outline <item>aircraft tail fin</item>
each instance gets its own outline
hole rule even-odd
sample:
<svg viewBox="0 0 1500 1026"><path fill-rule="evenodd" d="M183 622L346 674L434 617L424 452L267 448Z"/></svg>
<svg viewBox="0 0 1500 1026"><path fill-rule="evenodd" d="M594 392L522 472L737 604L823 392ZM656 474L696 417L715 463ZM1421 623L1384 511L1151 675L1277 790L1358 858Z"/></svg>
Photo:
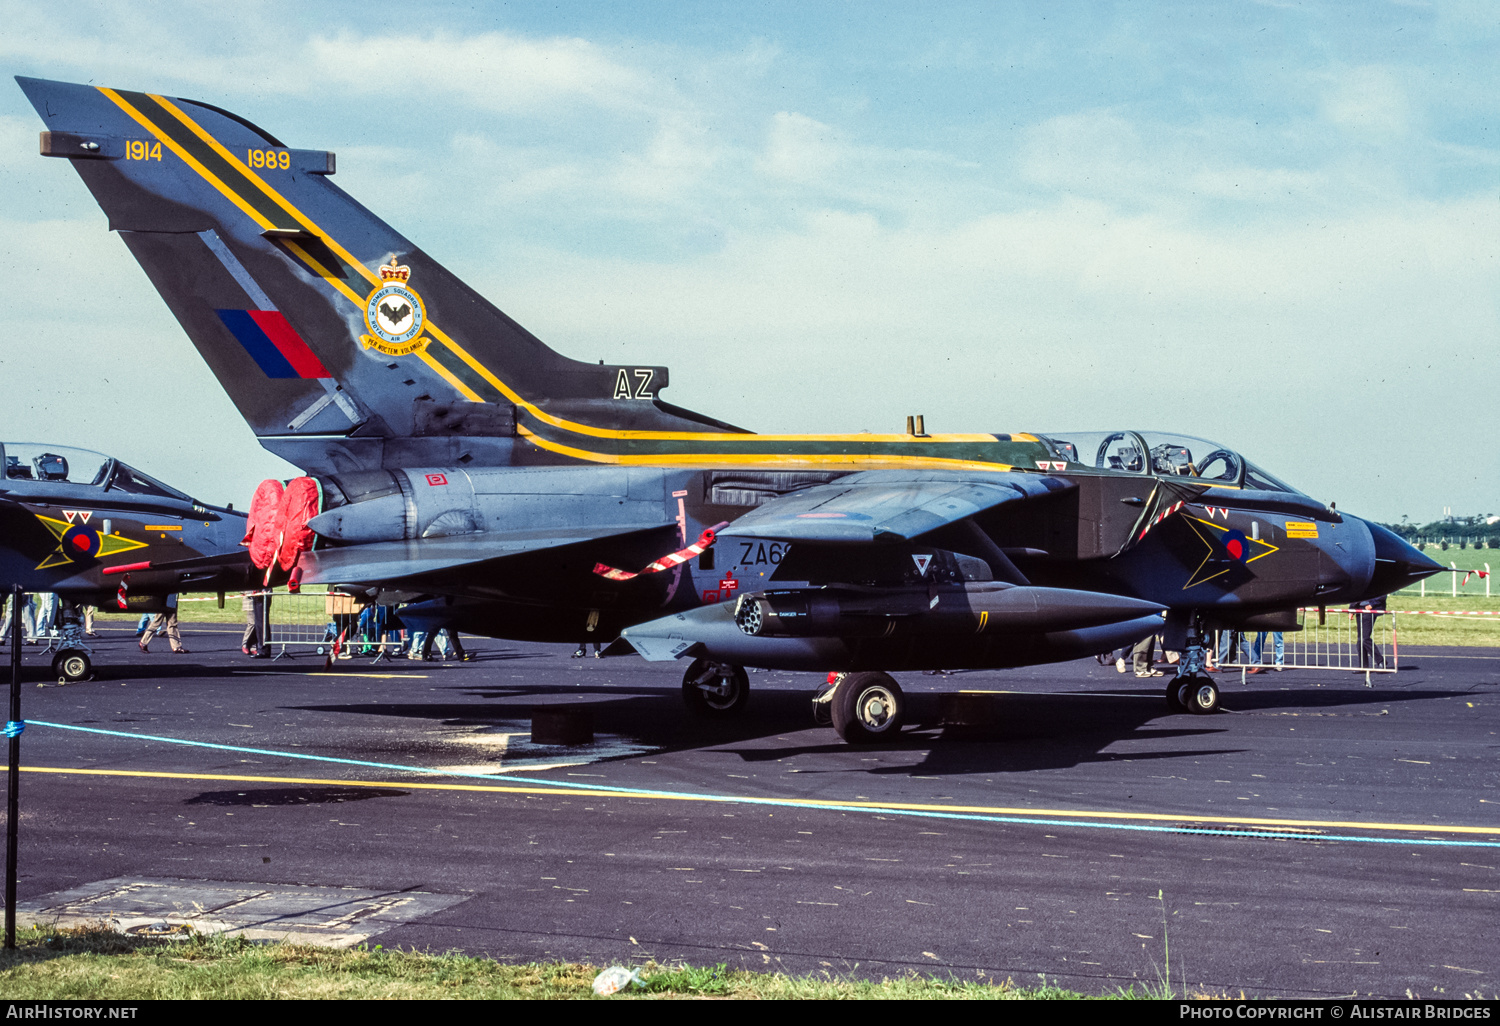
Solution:
<svg viewBox="0 0 1500 1026"><path fill-rule="evenodd" d="M69 159L248 423L266 446L312 473L477 458L486 463L566 462L576 459L611 459L629 432L738 432L737 428L670 405L658 397L669 381L665 366L599 366L569 359L551 349L330 181L336 160L330 152L290 148L251 122L211 105L153 94L26 78L16 79L43 119L41 154Z"/></svg>

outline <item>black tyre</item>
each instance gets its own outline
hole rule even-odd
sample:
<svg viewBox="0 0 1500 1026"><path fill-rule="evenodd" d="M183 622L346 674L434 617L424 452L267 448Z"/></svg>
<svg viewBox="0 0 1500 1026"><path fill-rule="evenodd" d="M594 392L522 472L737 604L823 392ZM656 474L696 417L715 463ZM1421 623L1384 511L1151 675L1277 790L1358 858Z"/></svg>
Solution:
<svg viewBox="0 0 1500 1026"><path fill-rule="evenodd" d="M1206 678L1193 678L1185 685L1180 693L1180 699L1188 711L1195 714L1211 714L1219 711L1219 689L1213 681Z"/></svg>
<svg viewBox="0 0 1500 1026"><path fill-rule="evenodd" d="M1180 697L1183 690L1189 683L1198 678L1174 678L1167 685L1165 689L1165 699L1170 713L1184 713L1188 711Z"/></svg>
<svg viewBox="0 0 1500 1026"><path fill-rule="evenodd" d="M831 705L833 726L844 741L851 744L866 744L895 739L904 724L905 704L904 695L896 681L884 672L848 673L835 687Z"/></svg>
<svg viewBox="0 0 1500 1026"><path fill-rule="evenodd" d="M89 679L92 674L92 664L87 654L79 650L65 649L56 654L52 662L53 673L60 679L74 682Z"/></svg>
<svg viewBox="0 0 1500 1026"><path fill-rule="evenodd" d="M688 710L696 715L715 718L732 716L741 712L748 700L749 687L747 674L742 667L714 662L699 657L690 665L683 678L683 697Z"/></svg>

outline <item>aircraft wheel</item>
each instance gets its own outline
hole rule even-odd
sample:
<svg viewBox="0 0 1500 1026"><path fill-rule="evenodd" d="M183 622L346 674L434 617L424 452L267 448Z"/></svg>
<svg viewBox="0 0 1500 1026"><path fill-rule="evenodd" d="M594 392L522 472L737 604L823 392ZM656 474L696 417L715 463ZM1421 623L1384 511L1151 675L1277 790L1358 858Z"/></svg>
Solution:
<svg viewBox="0 0 1500 1026"><path fill-rule="evenodd" d="M1166 704L1170 713L1184 713L1188 710L1181 697L1183 690L1198 678L1175 678L1167 684L1165 691Z"/></svg>
<svg viewBox="0 0 1500 1026"><path fill-rule="evenodd" d="M52 662L52 670L60 680L75 682L88 679L92 674L91 661L86 653L76 650L65 649L56 654Z"/></svg>
<svg viewBox="0 0 1500 1026"><path fill-rule="evenodd" d="M868 744L895 738L904 724L905 702L903 693L895 680L884 672L847 673L835 686L831 704L833 726L844 741L851 744Z"/></svg>
<svg viewBox="0 0 1500 1026"><path fill-rule="evenodd" d="M1210 714L1219 711L1219 691L1216 684L1208 678L1193 678L1183 688L1179 696L1182 703L1189 712L1196 714Z"/></svg>
<svg viewBox="0 0 1500 1026"><path fill-rule="evenodd" d="M741 712L748 699L749 687L747 674L742 667L714 662L699 657L690 665L683 678L683 698L690 712L699 716L719 718L732 716Z"/></svg>

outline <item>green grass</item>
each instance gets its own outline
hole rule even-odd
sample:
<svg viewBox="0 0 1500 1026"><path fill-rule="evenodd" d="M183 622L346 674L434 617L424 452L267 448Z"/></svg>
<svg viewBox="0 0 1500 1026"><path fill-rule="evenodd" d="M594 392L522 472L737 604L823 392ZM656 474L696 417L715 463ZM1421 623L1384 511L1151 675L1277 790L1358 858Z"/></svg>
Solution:
<svg viewBox="0 0 1500 1026"><path fill-rule="evenodd" d="M1394 594L1388 600L1388 608L1398 613L1395 618L1398 646L1487 646L1500 647L1500 597L1485 599L1483 595L1435 596L1430 590L1425 598L1409 592ZM1435 611L1460 610L1493 611L1496 616L1454 617L1418 615L1400 615L1400 610L1431 610Z"/></svg>
<svg viewBox="0 0 1500 1026"><path fill-rule="evenodd" d="M179 616L184 626L193 623L235 624L241 626L246 623L241 601L237 593L227 593L223 610L218 608L216 595L195 593L182 595L179 601ZM134 624L141 614L100 607L96 613L96 619L114 624L125 623ZM303 603L308 610L315 610L321 616L326 587L308 587L301 594L310 598L294 600ZM272 600L272 617L275 621L279 603L286 609L286 589L277 589Z"/></svg>
<svg viewBox="0 0 1500 1026"><path fill-rule="evenodd" d="M36 927L18 931L17 951L0 953L0 990L9 1000L369 999L457 998L476 999L595 999L590 986L600 967L571 963L508 964L462 955L386 950L379 946L340 950L282 943L268 944L221 936L198 936L182 941L132 938L104 930L59 930ZM1026 988L988 978L961 979L910 974L871 980L826 973L802 977L718 967L662 966L649 962L637 966L646 988L632 988L614 999L713 997L757 999L1075 999L1085 996L1053 986ZM1148 988L1106 995L1115 998L1167 997Z"/></svg>

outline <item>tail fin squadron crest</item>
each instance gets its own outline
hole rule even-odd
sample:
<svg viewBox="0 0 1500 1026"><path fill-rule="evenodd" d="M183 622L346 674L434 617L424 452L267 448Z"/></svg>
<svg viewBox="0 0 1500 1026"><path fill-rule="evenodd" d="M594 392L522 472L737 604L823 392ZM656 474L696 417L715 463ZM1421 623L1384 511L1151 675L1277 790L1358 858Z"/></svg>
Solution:
<svg viewBox="0 0 1500 1026"><path fill-rule="evenodd" d="M483 463L618 462L642 431L659 438L740 430L667 404L658 397L669 381L666 367L609 367L572 360L553 351L330 181L336 165L333 153L291 148L250 122L205 103L143 93L19 77L17 81L43 119L42 155L68 158L264 446L311 472L476 460Z"/></svg>

